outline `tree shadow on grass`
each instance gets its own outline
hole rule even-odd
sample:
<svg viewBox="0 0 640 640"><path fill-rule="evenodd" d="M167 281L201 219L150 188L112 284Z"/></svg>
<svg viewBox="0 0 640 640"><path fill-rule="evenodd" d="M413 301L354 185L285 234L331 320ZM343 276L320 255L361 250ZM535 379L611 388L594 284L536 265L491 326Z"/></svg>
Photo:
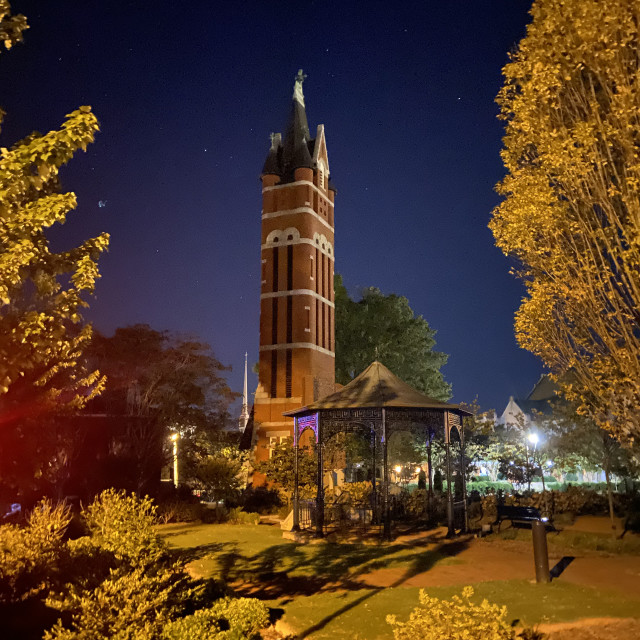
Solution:
<svg viewBox="0 0 640 640"><path fill-rule="evenodd" d="M413 557L405 558L405 562L410 561L409 566L403 574L390 585L371 588L366 593L325 617L299 634L303 638L324 628L328 623L361 604L387 588L397 588L411 578L432 568L441 558L446 556L450 557L456 555L468 547L468 541L457 541L450 543L439 543L435 549L416 553ZM359 588L364 587L361 583Z"/></svg>
<svg viewBox="0 0 640 640"><path fill-rule="evenodd" d="M234 547L235 543L209 543L192 547L182 548L169 548L168 551L172 556L188 562L199 560L211 554L220 554L224 552L227 547Z"/></svg>
<svg viewBox="0 0 640 640"><path fill-rule="evenodd" d="M375 546L347 544L323 544L308 546L287 543L273 546L251 557L235 556L233 570L227 574L238 594L267 599L303 596L332 591L371 589L369 597L379 590L362 581L362 577L376 570L397 568L401 573L390 586L399 586L414 576L427 571L444 558L456 555L467 547L467 542L440 542L433 548L417 549L412 553L395 554L412 548L401 544ZM359 604L359 600L348 605L346 610Z"/></svg>

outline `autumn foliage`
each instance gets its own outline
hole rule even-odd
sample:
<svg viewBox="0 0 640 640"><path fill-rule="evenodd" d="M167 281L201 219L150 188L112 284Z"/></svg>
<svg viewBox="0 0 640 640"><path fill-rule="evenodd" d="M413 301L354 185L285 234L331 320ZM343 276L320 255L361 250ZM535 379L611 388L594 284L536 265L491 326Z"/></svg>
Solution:
<svg viewBox="0 0 640 640"><path fill-rule="evenodd" d="M527 295L516 315L515 328L519 343L542 359L554 373L566 396L586 415L627 443L640 435L640 4L627 0L536 0L531 8L532 23L504 71L505 83L497 98L506 127L502 157L508 173L497 189L504 199L494 212L490 226L500 249L516 259L515 273L526 282Z"/></svg>
<svg viewBox="0 0 640 640"><path fill-rule="evenodd" d="M81 312L87 305L86 296L93 292L98 273L97 258L108 247L108 234L102 234L66 251L53 253L45 234L54 224L64 224L67 214L76 207L76 194L61 192L58 176L60 168L68 162L79 149L86 150L99 128L97 119L87 105L70 113L61 128L43 135L34 133L11 147L0 147L0 396L3 405L3 421L22 417L24 407L28 405L30 413L38 404L79 407L101 388L99 372L87 372L78 366L79 355L91 336L91 326L83 325ZM0 0L0 38L7 49L20 40L27 26L25 16L11 16L8 1Z"/></svg>

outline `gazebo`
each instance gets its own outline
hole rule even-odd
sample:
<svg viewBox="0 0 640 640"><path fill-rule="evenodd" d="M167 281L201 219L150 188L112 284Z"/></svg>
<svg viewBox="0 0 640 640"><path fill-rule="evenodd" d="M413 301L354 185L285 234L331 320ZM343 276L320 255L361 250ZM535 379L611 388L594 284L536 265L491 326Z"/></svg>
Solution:
<svg viewBox="0 0 640 640"><path fill-rule="evenodd" d="M283 414L294 417L294 471L295 477L293 523L294 532L299 530L299 509L298 464L300 436L308 429L313 432L317 446L318 463L316 505L316 537L323 537L324 530L323 448L326 442L337 433L358 432L370 437L373 471L373 503L378 504L376 481L379 452L382 451L382 516L384 537L391 538L391 523L389 501L388 440L395 433L408 431L430 443L434 437L441 435L445 443L447 491L447 518L449 535L454 535L454 499L452 487L451 433L456 431L460 440L460 468L464 469L464 435L462 417L472 415L458 405L435 400L421 393L400 379L382 364L376 361L343 388L309 405ZM462 486L464 517L462 529L466 529L467 523L465 478L462 472ZM432 487L431 468L429 464L429 483Z"/></svg>

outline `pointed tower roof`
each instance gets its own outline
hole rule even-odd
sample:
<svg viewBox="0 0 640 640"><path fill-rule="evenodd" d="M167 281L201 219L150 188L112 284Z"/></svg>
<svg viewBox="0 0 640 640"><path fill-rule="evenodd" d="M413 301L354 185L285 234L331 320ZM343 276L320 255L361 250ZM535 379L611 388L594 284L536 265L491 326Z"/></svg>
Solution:
<svg viewBox="0 0 640 640"><path fill-rule="evenodd" d="M313 168L313 161L309 149L310 134L307 119L302 85L306 76L300 68L295 79L291 109L284 139L283 150L284 169L286 173L292 172L296 169L302 167Z"/></svg>
<svg viewBox="0 0 640 640"><path fill-rule="evenodd" d="M241 411L239 419L239 428L241 432L244 432L250 416L248 405L247 380L247 353L245 353L244 383L243 390L243 399Z"/></svg>
<svg viewBox="0 0 640 640"><path fill-rule="evenodd" d="M282 142L280 133L271 133L271 146L262 171L262 175L282 175Z"/></svg>
<svg viewBox="0 0 640 640"><path fill-rule="evenodd" d="M290 113L283 141L281 133L271 134L271 146L263 168L262 175L280 175L284 182L292 181L295 169L302 168L314 168L314 161L312 157L313 145L309 130L302 87L303 80L307 77L300 68L295 80Z"/></svg>

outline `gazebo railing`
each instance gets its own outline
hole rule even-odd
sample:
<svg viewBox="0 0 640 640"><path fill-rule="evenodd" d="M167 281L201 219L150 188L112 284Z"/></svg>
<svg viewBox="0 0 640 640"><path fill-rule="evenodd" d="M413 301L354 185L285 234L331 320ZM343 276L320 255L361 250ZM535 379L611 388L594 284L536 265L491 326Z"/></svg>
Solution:
<svg viewBox="0 0 640 640"><path fill-rule="evenodd" d="M323 533L351 530L364 533L382 525L383 509L381 504L374 507L370 502L356 503L333 500L324 504ZM315 500L299 500L299 525L302 530L316 531L317 521L317 505ZM406 501L402 496L389 496L389 514L392 522L411 521L421 520L408 511ZM464 501L454 501L453 506L453 525L455 530L463 532L466 530L466 514Z"/></svg>
<svg viewBox="0 0 640 640"><path fill-rule="evenodd" d="M346 529L352 529L365 532L379 521L379 516L376 520L374 508L368 503L347 503L337 500L325 503L324 510L323 529L325 533ZM317 508L315 500L301 500L299 510L299 523L301 529L315 530L317 521Z"/></svg>

